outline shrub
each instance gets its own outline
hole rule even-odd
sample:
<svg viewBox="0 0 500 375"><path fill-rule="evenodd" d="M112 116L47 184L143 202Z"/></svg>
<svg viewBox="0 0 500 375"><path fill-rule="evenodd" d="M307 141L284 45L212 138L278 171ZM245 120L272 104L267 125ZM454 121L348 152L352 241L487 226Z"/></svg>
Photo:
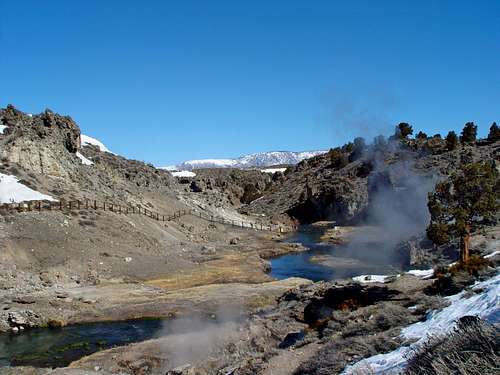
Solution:
<svg viewBox="0 0 500 375"><path fill-rule="evenodd" d="M358 137L354 139L353 144L352 151L349 157L350 162L358 160L363 154L366 148L366 144L365 139L361 137Z"/></svg>
<svg viewBox="0 0 500 375"><path fill-rule="evenodd" d="M464 271L472 275L477 276L481 270L491 265L491 263L489 260L477 255L469 256L469 259L465 262L460 262L453 265L449 270L450 274L455 274L459 272Z"/></svg>
<svg viewBox="0 0 500 375"><path fill-rule="evenodd" d="M432 338L409 355L407 359L408 363L406 374L411 375L440 375L451 374L474 375L491 375L498 374L498 364L500 360L499 352L500 348L500 332L496 327L476 317L464 316L458 321L455 329L444 335Z"/></svg>
<svg viewBox="0 0 500 375"><path fill-rule="evenodd" d="M330 158L331 163L331 167L336 169L340 169L346 166L349 162L347 155L340 150L341 149L335 148L337 149L330 149L329 153L328 154Z"/></svg>
<svg viewBox="0 0 500 375"><path fill-rule="evenodd" d="M428 138L427 134L421 131L418 131L420 132L416 135L416 139L422 140L426 140Z"/></svg>

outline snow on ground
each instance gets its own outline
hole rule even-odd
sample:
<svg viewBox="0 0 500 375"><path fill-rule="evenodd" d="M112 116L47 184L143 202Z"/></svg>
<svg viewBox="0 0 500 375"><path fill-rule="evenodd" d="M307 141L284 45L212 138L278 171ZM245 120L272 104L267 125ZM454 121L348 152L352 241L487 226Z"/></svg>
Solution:
<svg viewBox="0 0 500 375"><path fill-rule="evenodd" d="M56 201L52 197L38 192L20 183L18 179L15 176L2 174L0 172L0 203L17 203L25 201L36 200L45 200Z"/></svg>
<svg viewBox="0 0 500 375"><path fill-rule="evenodd" d="M362 275L351 278L355 281L362 283L376 283L374 282L382 283L386 282L390 277L391 276L381 275Z"/></svg>
<svg viewBox="0 0 500 375"><path fill-rule="evenodd" d="M87 165L93 165L94 163L90 160L84 156L79 152L76 152L76 156L82 161L82 164Z"/></svg>
<svg viewBox="0 0 500 375"><path fill-rule="evenodd" d="M169 172L175 177L195 177L196 175L196 173L189 171L177 171L175 172Z"/></svg>
<svg viewBox="0 0 500 375"><path fill-rule="evenodd" d="M96 139L82 134L81 137L81 142L82 146L88 145L92 145L96 146L103 152L107 152L113 154L103 143Z"/></svg>
<svg viewBox="0 0 500 375"><path fill-rule="evenodd" d="M158 169L164 170L172 172L174 172L178 171L177 167L173 165L169 166L163 167L158 167Z"/></svg>
<svg viewBox="0 0 500 375"><path fill-rule="evenodd" d="M485 259L486 257L486 259L495 257L495 256L500 254L500 251L495 251L489 254L484 256Z"/></svg>
<svg viewBox="0 0 500 375"><path fill-rule="evenodd" d="M179 167L187 169L213 168L228 168L236 166L238 164L236 160L232 159L204 159L202 160L190 160L182 163Z"/></svg>
<svg viewBox="0 0 500 375"><path fill-rule="evenodd" d="M273 174L279 172L285 172L287 168L268 168L266 169L262 169L261 172L265 173L269 173Z"/></svg>
<svg viewBox="0 0 500 375"><path fill-rule="evenodd" d="M3 134L4 130L8 127L4 125L0 125L0 134Z"/></svg>
<svg viewBox="0 0 500 375"><path fill-rule="evenodd" d="M410 270L405 273L424 279L426 279L430 278L434 275L434 271L433 269L429 269L427 270Z"/></svg>
<svg viewBox="0 0 500 375"><path fill-rule="evenodd" d="M455 325L456 320L464 316L470 315L479 317L493 323L498 323L500 320L500 272L494 277L485 281L476 283L471 289L477 293L466 299L466 292L464 291L447 298L450 303L449 306L439 311L432 311L424 322L418 322L403 329L401 335L405 339L418 339L417 343L407 346L403 346L394 351L384 354L376 355L365 359L345 368L342 374L345 375L366 373L375 374L398 374L403 370L406 364L405 356L418 346L423 344L428 338L438 335L442 335L451 330Z"/></svg>

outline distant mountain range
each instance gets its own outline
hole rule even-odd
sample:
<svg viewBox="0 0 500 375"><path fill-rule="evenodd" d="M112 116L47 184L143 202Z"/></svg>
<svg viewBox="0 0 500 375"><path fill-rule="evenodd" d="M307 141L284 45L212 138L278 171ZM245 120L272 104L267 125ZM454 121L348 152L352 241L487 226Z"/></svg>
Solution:
<svg viewBox="0 0 500 375"><path fill-rule="evenodd" d="M272 152L265 152L246 155L235 159L212 159L190 160L174 166L163 167L162 169L173 171L179 171L186 170L190 171L194 169L213 168L235 168L244 169L260 167L266 167L278 165L291 165L296 164L305 159L313 157L317 155L325 153L327 151L290 152L292 151L274 151Z"/></svg>

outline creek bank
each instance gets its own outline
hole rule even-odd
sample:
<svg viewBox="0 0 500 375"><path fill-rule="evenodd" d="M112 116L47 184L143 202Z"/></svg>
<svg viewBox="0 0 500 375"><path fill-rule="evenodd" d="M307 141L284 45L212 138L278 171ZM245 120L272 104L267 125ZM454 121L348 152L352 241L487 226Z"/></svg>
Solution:
<svg viewBox="0 0 500 375"><path fill-rule="evenodd" d="M251 316L237 327L229 323L219 326L207 350L194 357L181 357L185 361L179 360L179 353L184 354L182 347L186 342L191 343L206 337L208 332L201 330L199 335L169 336L99 352L71 364L69 368L90 370L97 366L111 373L127 372L133 374L161 374L176 368L184 375L195 373L205 375L217 373L252 374L275 373L269 366L276 365L282 366L289 353L308 352L307 356L298 361L293 361L295 368L308 358L318 361L318 357L327 344L334 342L338 343L335 351L337 367L341 370L353 357L354 353L364 356L376 350L382 350L382 342L392 348L401 343L395 338L401 328L423 318L427 310L442 305L439 297L426 296L420 291L433 281L419 279L411 275L406 275L385 286L361 286L352 282L342 283L329 283L323 282L300 286L291 290L280 297L277 304ZM419 309L407 309L417 304ZM359 342L354 346L347 345L353 342ZM293 373L293 369L284 373Z"/></svg>

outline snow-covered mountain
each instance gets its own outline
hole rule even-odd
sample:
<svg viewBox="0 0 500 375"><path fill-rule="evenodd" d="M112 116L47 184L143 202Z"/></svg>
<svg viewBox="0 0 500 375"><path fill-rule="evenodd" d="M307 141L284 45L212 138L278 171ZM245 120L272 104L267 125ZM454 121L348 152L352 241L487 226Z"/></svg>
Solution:
<svg viewBox="0 0 500 375"><path fill-rule="evenodd" d="M233 159L210 159L192 160L186 161L175 166L164 167L163 169L171 170L181 170L179 171L207 168L238 168L242 169L258 167L265 167L277 165L287 165L296 164L305 159L313 157L317 155L325 153L326 151L292 152L290 151L275 151L271 152L265 152L252 154Z"/></svg>

